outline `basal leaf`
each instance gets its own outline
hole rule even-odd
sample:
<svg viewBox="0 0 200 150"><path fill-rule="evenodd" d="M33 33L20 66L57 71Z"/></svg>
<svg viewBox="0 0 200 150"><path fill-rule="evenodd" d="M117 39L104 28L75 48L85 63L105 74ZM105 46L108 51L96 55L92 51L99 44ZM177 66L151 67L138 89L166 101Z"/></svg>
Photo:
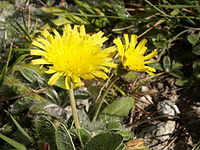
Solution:
<svg viewBox="0 0 200 150"><path fill-rule="evenodd" d="M103 134L99 134L95 136L85 145L84 150L117 150L121 145L123 141L123 137L121 135L114 133L101 133Z"/></svg>
<svg viewBox="0 0 200 150"><path fill-rule="evenodd" d="M163 59L163 66L165 70L165 71L169 72L169 71L171 67L171 60L169 56L165 56Z"/></svg>
<svg viewBox="0 0 200 150"><path fill-rule="evenodd" d="M50 148L52 149L56 149L55 136L55 129L53 124L50 120L50 119L44 116L39 116L38 119L37 119L35 124L36 128L36 132L40 141L40 142L44 142L50 144Z"/></svg>
<svg viewBox="0 0 200 150"><path fill-rule="evenodd" d="M130 111L135 105L135 100L131 97L123 97L118 100L113 101L111 104L110 104L102 111L101 115L107 116L107 117L111 116L110 117L114 116L119 117L123 117L128 116L128 115Z"/></svg>
<svg viewBox="0 0 200 150"><path fill-rule="evenodd" d="M200 55L200 42L198 42L193 48L192 52L197 55Z"/></svg>
<svg viewBox="0 0 200 150"><path fill-rule="evenodd" d="M15 119L10 113L10 116L14 123L17 127L20 132L27 138L29 139L27 140L31 140L29 141L33 142L33 138L27 133Z"/></svg>
<svg viewBox="0 0 200 150"><path fill-rule="evenodd" d="M60 150L75 150L75 148L74 144L72 140L72 138L69 132L66 127L63 123L61 123L56 130L56 135L55 133L56 141L57 149Z"/></svg>
<svg viewBox="0 0 200 150"><path fill-rule="evenodd" d="M12 139L7 137L0 133L0 138L2 139L14 147L19 150L26 150L26 147L22 144Z"/></svg>
<svg viewBox="0 0 200 150"><path fill-rule="evenodd" d="M196 43L199 39L198 35L196 34L192 34L194 35L189 35L187 38L188 41L193 45L197 44Z"/></svg>

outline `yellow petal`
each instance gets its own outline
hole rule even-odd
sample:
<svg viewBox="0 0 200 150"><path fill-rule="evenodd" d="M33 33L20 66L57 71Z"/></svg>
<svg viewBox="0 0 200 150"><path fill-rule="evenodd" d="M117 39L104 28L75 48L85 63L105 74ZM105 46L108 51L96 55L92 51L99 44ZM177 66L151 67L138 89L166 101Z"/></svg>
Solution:
<svg viewBox="0 0 200 150"><path fill-rule="evenodd" d="M63 31L63 36L66 36L70 31L71 33L71 28L70 24L68 24L64 26Z"/></svg>
<svg viewBox="0 0 200 150"><path fill-rule="evenodd" d="M47 48L42 44L38 42L35 40L32 42L32 45L36 46L44 50Z"/></svg>
<svg viewBox="0 0 200 150"><path fill-rule="evenodd" d="M71 89L71 80L69 76L66 76L65 81L65 85L66 89Z"/></svg>
<svg viewBox="0 0 200 150"><path fill-rule="evenodd" d="M85 28L84 25L81 25L80 28L80 36L85 36L86 34Z"/></svg>
<svg viewBox="0 0 200 150"><path fill-rule="evenodd" d="M145 46L143 46L141 49L139 54L144 55L145 51L146 53L147 47Z"/></svg>
<svg viewBox="0 0 200 150"><path fill-rule="evenodd" d="M156 60L151 60L153 61L145 61L144 64L147 64L157 62Z"/></svg>
<svg viewBox="0 0 200 150"><path fill-rule="evenodd" d="M129 39L128 34L124 34L125 44L125 49L128 49L129 45Z"/></svg>
<svg viewBox="0 0 200 150"><path fill-rule="evenodd" d="M80 85L81 81L79 77L75 75L74 76L73 74L72 79L74 83L75 84Z"/></svg>
<svg viewBox="0 0 200 150"><path fill-rule="evenodd" d="M32 60L32 64L50 64L47 60L40 58L42 59L36 59Z"/></svg>
<svg viewBox="0 0 200 150"><path fill-rule="evenodd" d="M147 40L146 39L142 39L138 45L135 50L138 51L139 54L144 54L144 52L145 52L147 48L146 49L145 45L147 42Z"/></svg>
<svg viewBox="0 0 200 150"><path fill-rule="evenodd" d="M121 57L124 57L124 47L120 38L119 37L116 39L114 39L114 43L116 44L118 48L119 54Z"/></svg>
<svg viewBox="0 0 200 150"><path fill-rule="evenodd" d="M145 66L145 67L148 71L155 72L156 72L156 69L148 66Z"/></svg>
<svg viewBox="0 0 200 150"><path fill-rule="evenodd" d="M145 71L150 75L154 75L154 73L149 71Z"/></svg>
<svg viewBox="0 0 200 150"><path fill-rule="evenodd" d="M41 37L39 37L35 40L37 41L43 44L43 45L48 46L50 44L49 41Z"/></svg>
<svg viewBox="0 0 200 150"><path fill-rule="evenodd" d="M109 69L103 66L101 66L100 69L101 69L105 72L108 73L109 71Z"/></svg>
<svg viewBox="0 0 200 150"><path fill-rule="evenodd" d="M59 33L58 34L57 30L54 29L52 30L56 37L56 38L60 38L61 37Z"/></svg>
<svg viewBox="0 0 200 150"><path fill-rule="evenodd" d="M97 39L102 37L104 33L101 31L100 31L97 33L92 35L93 38L97 38Z"/></svg>
<svg viewBox="0 0 200 150"><path fill-rule="evenodd" d="M104 80L108 78L108 76L104 73L100 71L96 71L92 73L92 74L98 78L103 78Z"/></svg>
<svg viewBox="0 0 200 150"><path fill-rule="evenodd" d="M51 77L48 82L49 85L51 85L55 84L59 77L62 76L63 73L58 72L56 73L52 76Z"/></svg>
<svg viewBox="0 0 200 150"><path fill-rule="evenodd" d="M130 46L131 49L133 50L135 47L137 43L137 35L133 35L135 34L131 35Z"/></svg>
<svg viewBox="0 0 200 150"><path fill-rule="evenodd" d="M49 33L46 29L41 32L41 33L45 38L53 36Z"/></svg>
<svg viewBox="0 0 200 150"><path fill-rule="evenodd" d="M56 71L50 68L48 69L50 70L45 71L45 73L50 74L57 72Z"/></svg>
<svg viewBox="0 0 200 150"><path fill-rule="evenodd" d="M156 51L154 51L149 54L145 56L144 57L145 61L146 60L150 59L158 54L158 52Z"/></svg>
<svg viewBox="0 0 200 150"><path fill-rule="evenodd" d="M117 68L117 64L115 64L111 62L102 62L101 65L102 65L115 68L116 66Z"/></svg>
<svg viewBox="0 0 200 150"><path fill-rule="evenodd" d="M43 35L44 39L45 38L50 42L54 41L53 40L53 36L45 29L45 30L40 33Z"/></svg>
<svg viewBox="0 0 200 150"><path fill-rule="evenodd" d="M84 74L80 76L82 77L82 78L86 80L96 79L95 78L92 74Z"/></svg>
<svg viewBox="0 0 200 150"><path fill-rule="evenodd" d="M137 43L137 35L131 35L131 40L130 41L129 48L126 49L125 56L126 58L131 56L132 55L133 55L135 47Z"/></svg>
<svg viewBox="0 0 200 150"><path fill-rule="evenodd" d="M37 49L30 49L30 55L34 55L43 56L47 54L45 51Z"/></svg>

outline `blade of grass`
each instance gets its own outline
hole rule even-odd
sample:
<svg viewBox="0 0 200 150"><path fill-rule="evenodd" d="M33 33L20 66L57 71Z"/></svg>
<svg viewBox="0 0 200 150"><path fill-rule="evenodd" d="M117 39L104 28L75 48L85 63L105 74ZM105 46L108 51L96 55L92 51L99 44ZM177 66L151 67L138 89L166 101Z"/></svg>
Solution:
<svg viewBox="0 0 200 150"><path fill-rule="evenodd" d="M194 8L198 6L194 5L159 5L157 6L167 8L176 9L189 8Z"/></svg>
<svg viewBox="0 0 200 150"><path fill-rule="evenodd" d="M22 33L23 31L23 34L27 36L28 40L27 38L28 41L32 41L32 40L28 32L29 31L25 31L27 30L23 28L17 21L13 19L13 20L16 24L16 25L12 23L12 20L8 20L8 22L12 27L16 29L16 31L19 31L17 32ZM16 26L17 24L18 28Z"/></svg>
<svg viewBox="0 0 200 150"><path fill-rule="evenodd" d="M42 9L44 12L54 14L52 15L67 17L65 16L72 15L84 17L100 18L106 18L115 19L130 20L136 20L136 18L132 17L127 17L113 16L103 15L99 15L87 14L77 13L69 12L58 9L54 9L50 8L52 9Z"/></svg>
<svg viewBox="0 0 200 150"><path fill-rule="evenodd" d="M161 73L156 74L147 78L148 79L145 79L140 83L133 89L132 88L132 92L130 93L134 93L138 91L140 87L146 83L150 80L161 75L165 74L165 72L161 72Z"/></svg>
<svg viewBox="0 0 200 150"><path fill-rule="evenodd" d="M14 72L14 67L23 60L26 59L24 58L30 55L28 54L24 54L20 56L19 56L13 64L9 67L9 71L11 71L12 76Z"/></svg>
<svg viewBox="0 0 200 150"><path fill-rule="evenodd" d="M22 144L12 139L7 137L0 133L0 138L2 139L14 147L19 150L27 150L25 146Z"/></svg>
<svg viewBox="0 0 200 150"><path fill-rule="evenodd" d="M16 20L14 20L16 24L27 37L29 41L33 41L32 40L27 30L22 27Z"/></svg>
<svg viewBox="0 0 200 150"><path fill-rule="evenodd" d="M161 10L157 7L147 0L143 0L150 5L152 7L158 11L165 16L170 18L172 17L168 15L163 11Z"/></svg>
<svg viewBox="0 0 200 150"><path fill-rule="evenodd" d="M24 11L20 13L22 13L22 18L23 24L25 28L27 31L28 33L28 30L25 19Z"/></svg>
<svg viewBox="0 0 200 150"><path fill-rule="evenodd" d="M19 130L24 136L28 138L28 141L29 139L32 143L33 141L33 140L31 136L29 135L28 134L21 126L14 118L11 114L9 114L12 120Z"/></svg>
<svg viewBox="0 0 200 150"><path fill-rule="evenodd" d="M4 66L0 75L0 85L4 84L3 83L8 70L8 65L11 58L11 56L13 48L13 41L12 41L10 46L8 55L5 66Z"/></svg>

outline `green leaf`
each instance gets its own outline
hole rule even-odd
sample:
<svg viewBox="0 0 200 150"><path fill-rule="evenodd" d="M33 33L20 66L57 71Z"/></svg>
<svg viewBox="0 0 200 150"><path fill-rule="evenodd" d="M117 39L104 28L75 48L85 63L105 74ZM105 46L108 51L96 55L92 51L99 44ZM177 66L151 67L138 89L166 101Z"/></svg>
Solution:
<svg viewBox="0 0 200 150"><path fill-rule="evenodd" d="M1 2L0 3L0 8L8 8L14 5L11 4L7 1L3 1Z"/></svg>
<svg viewBox="0 0 200 150"><path fill-rule="evenodd" d="M193 48L192 52L197 55L200 55L200 42L198 42Z"/></svg>
<svg viewBox="0 0 200 150"><path fill-rule="evenodd" d="M90 120L88 116L84 110L80 110L78 113L79 120L81 127L88 130L88 131L103 130L105 129L105 127L103 123L104 122L98 121L90 122Z"/></svg>
<svg viewBox="0 0 200 150"><path fill-rule="evenodd" d="M31 69L27 68L21 68L23 69L19 70L22 75L30 82L33 83L31 82L36 82L38 77L39 77L39 75Z"/></svg>
<svg viewBox="0 0 200 150"><path fill-rule="evenodd" d="M122 75L122 79L123 78L126 80L131 82L132 81L136 80L138 76L138 73L134 71L130 71L124 75Z"/></svg>
<svg viewBox="0 0 200 150"><path fill-rule="evenodd" d="M15 60L15 61L10 68L11 72L14 72L14 67L23 60L26 59L24 58L30 55L28 54L24 54L20 56Z"/></svg>
<svg viewBox="0 0 200 150"><path fill-rule="evenodd" d="M88 3L84 1L76 0L73 1L79 6L85 10L89 13L91 14L95 14L94 10L92 9L92 5L91 5Z"/></svg>
<svg viewBox="0 0 200 150"><path fill-rule="evenodd" d="M42 142L48 142L48 144L50 144L51 149L56 149L55 136L55 129L53 124L50 120L50 119L44 116L39 116L38 119L37 119L35 124L36 128L36 132L41 143Z"/></svg>
<svg viewBox="0 0 200 150"><path fill-rule="evenodd" d="M155 68L155 69L160 71L164 71L163 66L162 67L161 63L156 62L154 63L148 64L148 66Z"/></svg>
<svg viewBox="0 0 200 150"><path fill-rule="evenodd" d="M64 77L60 77L54 85L64 89L66 89L65 84L65 78Z"/></svg>
<svg viewBox="0 0 200 150"><path fill-rule="evenodd" d="M17 99L11 106L10 110L9 110L11 114L14 114L15 115L20 113L26 109L28 109L32 106L33 102L30 98L28 98L24 97L24 98Z"/></svg>
<svg viewBox="0 0 200 150"><path fill-rule="evenodd" d="M165 56L163 59L163 66L165 70L165 71L169 72L171 65L171 60L169 56Z"/></svg>
<svg viewBox="0 0 200 150"><path fill-rule="evenodd" d="M26 137L28 138L28 141L29 139L32 143L33 141L32 137L21 127L21 126L14 118L10 113L10 116L14 123L22 134Z"/></svg>
<svg viewBox="0 0 200 150"><path fill-rule="evenodd" d="M168 73L171 75L177 78L182 78L183 77L183 73L179 70L172 70Z"/></svg>
<svg viewBox="0 0 200 150"><path fill-rule="evenodd" d="M85 145L92 137L90 133L90 132L85 129L80 129L79 131L80 135L80 139L83 144Z"/></svg>
<svg viewBox="0 0 200 150"><path fill-rule="evenodd" d="M69 132L66 127L62 122L57 129L55 134L56 140L57 149L60 150L75 150L75 147L73 142L72 139L71 134L70 136Z"/></svg>
<svg viewBox="0 0 200 150"><path fill-rule="evenodd" d="M157 6L167 8L177 9L190 8L194 8L198 6L194 5L159 5Z"/></svg>
<svg viewBox="0 0 200 150"><path fill-rule="evenodd" d="M69 20L63 17L59 17L59 18L52 20L52 23L56 25L57 26L61 26L66 24L70 24L73 23Z"/></svg>
<svg viewBox="0 0 200 150"><path fill-rule="evenodd" d="M171 70L175 70L180 69L183 67L183 64L179 62L173 61L172 64Z"/></svg>
<svg viewBox="0 0 200 150"><path fill-rule="evenodd" d="M105 125L106 129L107 130L111 131L111 130L115 131L119 131L123 129L123 127L120 122L115 121L111 120L105 124L106 126Z"/></svg>
<svg viewBox="0 0 200 150"><path fill-rule="evenodd" d="M107 119L111 117L123 117L128 116L128 115L130 111L135 105L135 99L134 99L131 97L123 97L119 99L114 101L110 104L103 110L101 114L101 118L106 117L103 119Z"/></svg>
<svg viewBox="0 0 200 150"><path fill-rule="evenodd" d="M194 75L198 78L200 78L200 60L198 61L194 61L193 63L193 67Z"/></svg>
<svg viewBox="0 0 200 150"><path fill-rule="evenodd" d="M121 135L114 133L101 133L103 134L99 134L95 136L85 145L84 150L114 150L118 149L121 145L123 141L123 137Z"/></svg>
<svg viewBox="0 0 200 150"><path fill-rule="evenodd" d="M74 90L74 95L76 100L82 100L87 99L91 97L91 95L87 89L83 90L79 88L78 88Z"/></svg>
<svg viewBox="0 0 200 150"><path fill-rule="evenodd" d="M48 6L52 6L55 2L55 0L47 0L46 6L47 5Z"/></svg>
<svg viewBox="0 0 200 150"><path fill-rule="evenodd" d="M199 36L196 34L192 34L194 35L188 35L187 40L193 45L195 45L199 39Z"/></svg>
<svg viewBox="0 0 200 150"><path fill-rule="evenodd" d="M121 130L116 133L120 134L123 138L125 140L129 140L133 135L134 134L130 131L126 130Z"/></svg>
<svg viewBox="0 0 200 150"><path fill-rule="evenodd" d="M11 46L10 46L7 58L5 65L4 65L0 75L0 84L1 86L4 82L4 80L6 76L8 69L9 66L8 66L11 59L11 55L13 50L13 46L11 43Z"/></svg>
<svg viewBox="0 0 200 150"><path fill-rule="evenodd" d="M26 147L22 144L12 139L7 137L0 133L0 138L2 139L14 147L19 150L26 150Z"/></svg>
<svg viewBox="0 0 200 150"><path fill-rule="evenodd" d="M190 82L190 80L188 79L179 79L177 80L176 80L175 84L178 86L185 86L189 84Z"/></svg>
<svg viewBox="0 0 200 150"><path fill-rule="evenodd" d="M81 127L85 128L86 129L87 129L89 124L90 124L90 120L88 116L84 110L82 108L79 112L78 110L78 116Z"/></svg>

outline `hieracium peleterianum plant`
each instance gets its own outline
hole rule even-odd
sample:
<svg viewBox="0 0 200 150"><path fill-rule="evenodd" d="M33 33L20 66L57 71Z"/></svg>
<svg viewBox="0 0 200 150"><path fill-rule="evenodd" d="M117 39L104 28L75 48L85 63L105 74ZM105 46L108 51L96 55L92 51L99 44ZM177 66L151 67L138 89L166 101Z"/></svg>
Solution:
<svg viewBox="0 0 200 150"><path fill-rule="evenodd" d="M74 27L68 24L69 25L64 26L62 35L54 29L50 32L46 30L42 31L40 36L32 42L33 47L30 51L31 55L39 56L39 58L32 60L32 64L43 66L49 70L44 71L49 74L53 74L47 83L52 86L61 76L65 76L65 86L68 91L69 89L70 104L72 108L72 113L76 130L81 128L79 123L73 89L77 87L84 86L83 80L102 79L106 79L108 78L107 74L110 70L110 68L120 67L124 66L125 69L146 72L151 75L156 71L155 69L146 65L146 64L154 62L154 60L148 60L157 55L157 52L155 51L145 56L144 55L147 49L145 45L147 39L143 39L138 45L137 42L137 35L131 35L130 41L127 34L124 35L125 45L119 37L113 41L117 45L102 49L103 44L108 38L104 36L102 31L92 34L87 34L83 25L74 25ZM95 112L93 118L93 122L97 118L106 94L111 86L119 78L115 76L110 82L102 95L97 102L98 102L98 106ZM118 65L113 62L113 53L118 51L120 60L122 65Z"/></svg>
<svg viewBox="0 0 200 150"><path fill-rule="evenodd" d="M52 30L54 34L49 33L47 30L42 31L41 36L35 39L31 44L37 47L30 50L30 54L42 57L37 59L32 60L33 64L45 65L48 69L46 73L54 75L49 79L48 84L51 85L55 84L59 77L64 76L65 78L65 86L67 90L69 90L70 103L72 108L72 113L76 128L80 129L75 102L73 91L74 88L84 85L82 80L88 80L101 78L105 79L109 77L105 74L109 71L109 67L116 67L116 64L113 63L109 53L115 51L115 47L111 47L102 49L103 43L108 39L105 37L103 37L103 32L99 32L91 35L90 34L86 34L84 25L80 26L76 25L72 28L70 25L66 25L63 29L62 35L58 33L55 29Z"/></svg>
<svg viewBox="0 0 200 150"><path fill-rule="evenodd" d="M147 48L145 45L147 41L146 39L142 39L138 44L138 39L137 35L132 34L130 40L128 34L124 34L124 41L123 43L119 36L118 38L117 38L112 41L116 44L118 53L119 53L120 64L118 65L118 70L132 70L142 72L146 72L150 75L154 75L154 74L156 71L156 69L152 67L148 66L146 66L146 64L153 63L157 60L149 60L151 59L155 56L157 55L157 51L154 51L149 54L145 56L144 55L147 49ZM104 99L109 89L116 80L120 77L121 73L118 72L118 73L115 77L110 80L110 82L102 95L98 100L99 104L94 115L93 120L94 122L98 116L99 112L104 101ZM125 68L119 68L120 67L124 66L123 67Z"/></svg>

